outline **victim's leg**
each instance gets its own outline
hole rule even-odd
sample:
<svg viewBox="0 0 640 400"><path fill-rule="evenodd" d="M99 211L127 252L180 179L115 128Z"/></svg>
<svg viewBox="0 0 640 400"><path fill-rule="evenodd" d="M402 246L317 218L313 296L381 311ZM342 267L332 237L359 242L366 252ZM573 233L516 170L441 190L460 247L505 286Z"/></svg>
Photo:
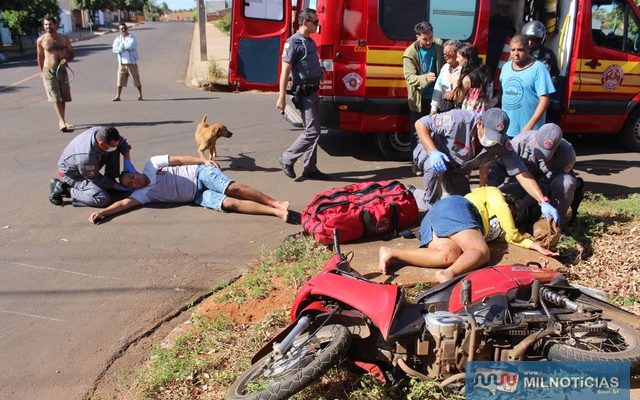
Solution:
<svg viewBox="0 0 640 400"><path fill-rule="evenodd" d="M288 212L286 209L278 208L263 204L250 200L245 200L229 197L225 197L222 203L222 209L228 211L247 214L258 215L266 215L275 216L286 222L288 217Z"/></svg>
<svg viewBox="0 0 640 400"><path fill-rule="evenodd" d="M379 250L379 267L384 274L387 274L387 270L390 263L397 261L411 265L427 268L440 268L450 266L460 255L462 251L458 245L451 238L440 238L434 237L427 247L406 250L387 247L381 247Z"/></svg>
<svg viewBox="0 0 640 400"><path fill-rule="evenodd" d="M461 249L462 253L446 270L437 272L436 277L441 283L449 280L455 276L475 269L483 265L489 261L490 257L490 252L487 244L482 234L479 229L467 229L452 235L451 238Z"/></svg>
<svg viewBox="0 0 640 400"><path fill-rule="evenodd" d="M225 193L229 197L242 200L249 200L264 205L282 210L287 210L289 206L289 202L276 200L270 196L253 188L248 185L233 181L235 182L230 183Z"/></svg>

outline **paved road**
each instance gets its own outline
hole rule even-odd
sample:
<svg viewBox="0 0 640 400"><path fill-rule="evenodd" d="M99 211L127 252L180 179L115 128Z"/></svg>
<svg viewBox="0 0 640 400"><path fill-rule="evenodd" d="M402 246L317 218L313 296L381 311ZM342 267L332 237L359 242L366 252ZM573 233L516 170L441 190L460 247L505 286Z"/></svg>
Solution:
<svg viewBox="0 0 640 400"><path fill-rule="evenodd" d="M242 273L262 246L274 247L284 236L300 229L273 218L220 214L189 206L144 208L96 226L86 222L90 209L52 206L46 199L49 179L53 176L58 156L73 134L59 134L52 106L46 102L34 61L14 62L0 67L0 141L3 153L0 162L0 334L0 399L81 399L117 352L222 280ZM183 86L192 24L147 24L133 30L140 42L142 80L146 102L135 102L135 89L125 88L121 103L112 103L116 60L110 49L113 34L76 44L75 79L72 83L73 102L68 105L68 120L80 127L114 122L133 146L132 158L140 168L147 157L164 152L194 154L193 133L196 123L205 112L211 121L225 122L236 135L218 144L220 165L235 179L252 184L279 198L290 199L294 210L300 210L313 194L328 187L364 180L397 178L420 186L419 178L408 178L407 164L382 160L371 143L360 136L331 132L322 136L319 166L338 180L331 185L320 182L292 182L283 176L275 159L297 134L275 111L273 94L247 93L204 93ZM581 154L577 167L592 189L619 193L638 192L639 154L623 153L610 139L600 139L576 146Z"/></svg>

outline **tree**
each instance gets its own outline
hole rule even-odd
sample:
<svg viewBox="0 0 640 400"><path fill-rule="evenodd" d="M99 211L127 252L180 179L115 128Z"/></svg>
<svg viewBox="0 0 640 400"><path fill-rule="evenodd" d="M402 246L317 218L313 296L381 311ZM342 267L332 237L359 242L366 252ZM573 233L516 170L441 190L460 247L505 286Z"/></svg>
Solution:
<svg viewBox="0 0 640 400"><path fill-rule="evenodd" d="M10 1L2 0L1 7L5 22L10 30L19 35L36 35L42 26L42 21L45 16L49 15L59 19L60 9L56 0L16 0Z"/></svg>

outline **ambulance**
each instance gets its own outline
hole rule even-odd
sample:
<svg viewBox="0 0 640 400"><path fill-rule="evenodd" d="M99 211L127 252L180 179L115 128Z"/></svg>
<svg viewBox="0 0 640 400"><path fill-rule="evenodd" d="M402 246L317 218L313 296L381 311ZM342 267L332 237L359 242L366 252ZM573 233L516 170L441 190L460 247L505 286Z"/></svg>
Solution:
<svg viewBox="0 0 640 400"><path fill-rule="evenodd" d="M286 39L297 29L296 15L304 8L316 9L319 19L319 31L311 36L317 44L324 73L320 88L322 125L327 128L373 135L380 151L389 158L407 157L410 151L409 123L406 87L402 69L403 50L415 40L414 25L421 20L431 21L435 36L444 39L457 39L474 43L495 77L508 55L508 39L529 20L540 20L547 28L545 45L557 54L560 75L547 117L561 126L565 132L605 135L619 135L629 150L640 151L640 10L634 0L295 0L245 0L233 1L229 75L229 85L240 90L278 90L282 48Z"/></svg>

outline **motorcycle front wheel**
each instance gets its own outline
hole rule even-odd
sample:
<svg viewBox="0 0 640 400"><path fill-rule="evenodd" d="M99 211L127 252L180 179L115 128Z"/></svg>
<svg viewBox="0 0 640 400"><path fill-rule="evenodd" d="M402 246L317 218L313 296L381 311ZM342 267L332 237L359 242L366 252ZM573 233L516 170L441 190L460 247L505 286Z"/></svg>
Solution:
<svg viewBox="0 0 640 400"><path fill-rule="evenodd" d="M300 334L295 338L292 346L286 354L279 356L272 352L264 356L239 377L229 389L227 396L232 400L245 400L252 399L269 400L286 399L303 389L321 376L340 361L350 346L351 338L349 330L342 325L327 325L314 332L305 332Z"/></svg>
<svg viewBox="0 0 640 400"><path fill-rule="evenodd" d="M640 332L628 325L618 321L608 321L601 320L588 323L577 324L568 330L563 336L550 338L547 342L547 359L554 361L568 360L581 361L624 361L629 362L632 374L640 372Z"/></svg>

